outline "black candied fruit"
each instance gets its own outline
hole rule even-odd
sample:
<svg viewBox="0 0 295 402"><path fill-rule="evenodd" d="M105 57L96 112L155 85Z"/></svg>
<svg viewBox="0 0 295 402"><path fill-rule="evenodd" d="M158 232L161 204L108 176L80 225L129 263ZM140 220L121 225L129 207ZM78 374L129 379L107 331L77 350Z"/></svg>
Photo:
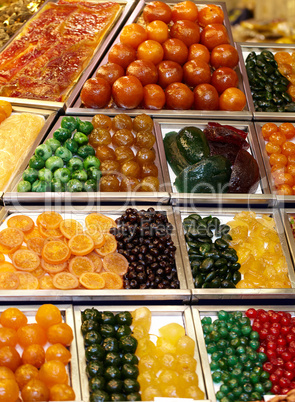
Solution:
<svg viewBox="0 0 295 402"><path fill-rule="evenodd" d="M118 252L124 256L129 262L129 267L127 272L123 278L123 285L125 289L179 289L179 284L175 262L175 256L176 248L171 237L173 226L169 221L165 213L157 211L153 208L139 211L133 208L129 208L116 220L117 228L113 228L112 232L118 243Z"/></svg>

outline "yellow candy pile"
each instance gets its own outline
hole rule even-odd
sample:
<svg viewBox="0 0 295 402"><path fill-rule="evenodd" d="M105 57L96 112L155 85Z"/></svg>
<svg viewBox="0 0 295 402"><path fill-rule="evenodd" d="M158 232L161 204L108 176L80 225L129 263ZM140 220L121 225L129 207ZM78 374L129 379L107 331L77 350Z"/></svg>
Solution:
<svg viewBox="0 0 295 402"><path fill-rule="evenodd" d="M254 212L245 211L236 214L233 221L227 222L231 229L230 234L232 238L230 245L237 251L238 261L241 265L240 272L244 277L236 286L236 288L291 288L288 276L288 270L286 261L275 226L274 219L264 214L258 218Z"/></svg>
<svg viewBox="0 0 295 402"><path fill-rule="evenodd" d="M160 337L157 337L156 346L150 339L151 313L149 309L144 307L136 310L132 313L133 319L133 335L138 341L138 345L136 354L140 360L138 365L139 371L138 381L140 386L142 400L147 401L153 401L155 397L184 398L191 398L197 400L204 400L204 393L198 386L198 377L196 373L197 362L194 358L195 342L190 337L185 335L184 327L176 323L171 323L159 329Z"/></svg>

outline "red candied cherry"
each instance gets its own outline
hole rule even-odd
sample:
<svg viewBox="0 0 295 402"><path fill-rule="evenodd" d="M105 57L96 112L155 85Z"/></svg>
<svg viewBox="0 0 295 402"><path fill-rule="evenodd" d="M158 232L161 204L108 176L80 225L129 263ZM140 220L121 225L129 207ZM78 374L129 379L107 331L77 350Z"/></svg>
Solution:
<svg viewBox="0 0 295 402"><path fill-rule="evenodd" d="M263 346L259 345L261 346L257 349L257 353L264 353L265 354L267 350L266 346Z"/></svg>
<svg viewBox="0 0 295 402"><path fill-rule="evenodd" d="M268 350L267 349L266 354L269 360L274 359L278 358L277 357L277 355L276 352L273 350Z"/></svg>
<svg viewBox="0 0 295 402"><path fill-rule="evenodd" d="M275 385L279 383L279 378L275 373L271 373L273 374L270 374L269 380L271 381L273 385Z"/></svg>
<svg viewBox="0 0 295 402"><path fill-rule="evenodd" d="M277 313L271 310L268 313L270 317L270 321L273 323L279 323L281 320L281 316Z"/></svg>
<svg viewBox="0 0 295 402"><path fill-rule="evenodd" d="M279 379L283 376L284 372L283 368L277 368L274 372L275 376L276 374Z"/></svg>
<svg viewBox="0 0 295 402"><path fill-rule="evenodd" d="M290 343L294 341L295 341L295 335L292 333L290 333L286 335L286 339L288 343Z"/></svg>
<svg viewBox="0 0 295 402"><path fill-rule="evenodd" d="M271 326L271 324L268 320L266 323L265 321L262 325L264 329L265 328L269 329Z"/></svg>
<svg viewBox="0 0 295 402"><path fill-rule="evenodd" d="M294 379L295 375L295 373L291 371L287 371L287 369L284 374L284 375L288 380L292 381Z"/></svg>
<svg viewBox="0 0 295 402"><path fill-rule="evenodd" d="M295 335L295 325L291 327L291 331L290 332Z"/></svg>
<svg viewBox="0 0 295 402"><path fill-rule="evenodd" d="M282 358L278 357L276 360L276 366L279 368L283 368L285 362L284 361Z"/></svg>
<svg viewBox="0 0 295 402"><path fill-rule="evenodd" d="M271 389L271 393L276 395L280 395L281 393L281 388L280 386L276 384L277 385L273 385L273 387Z"/></svg>
<svg viewBox="0 0 295 402"><path fill-rule="evenodd" d="M269 350L273 350L275 351L277 347L277 343L273 341L268 341L267 345L267 349Z"/></svg>
<svg viewBox="0 0 295 402"><path fill-rule="evenodd" d="M274 341L272 342L277 342L277 337L271 334L268 334L266 338L266 341L269 342Z"/></svg>
<svg viewBox="0 0 295 402"><path fill-rule="evenodd" d="M290 390L290 388L284 388L281 390L281 394L284 395L288 394L288 393Z"/></svg>
<svg viewBox="0 0 295 402"><path fill-rule="evenodd" d="M281 377L279 381L279 386L282 388L289 388L290 386L291 381L287 378L285 377Z"/></svg>
<svg viewBox="0 0 295 402"><path fill-rule="evenodd" d="M276 322L272 323L272 326L270 327L275 328L280 330L282 326L281 325L280 323Z"/></svg>
<svg viewBox="0 0 295 402"><path fill-rule="evenodd" d="M295 372L295 364L291 361L287 361L284 366L285 370L293 372Z"/></svg>
<svg viewBox="0 0 295 402"><path fill-rule="evenodd" d="M260 337L260 339L264 340L262 339L266 339L266 338L268 334L268 329L264 328L263 327L259 333Z"/></svg>
<svg viewBox="0 0 295 402"><path fill-rule="evenodd" d="M287 344L287 342L285 338L278 338L277 341L277 345L280 346L286 346Z"/></svg>
<svg viewBox="0 0 295 402"><path fill-rule="evenodd" d="M287 349L290 354L291 354L292 358L295 358L295 348L293 347L288 347L288 349Z"/></svg>
<svg viewBox="0 0 295 402"><path fill-rule="evenodd" d="M278 346L276 350L277 354L280 355L285 352L287 351L285 350L287 350L285 346Z"/></svg>
<svg viewBox="0 0 295 402"><path fill-rule="evenodd" d="M270 362L265 362L263 365L263 370L269 373L273 373L275 370L275 366Z"/></svg>
<svg viewBox="0 0 295 402"><path fill-rule="evenodd" d="M286 350L282 353L281 352L281 357L284 361L285 362L291 361L292 357L291 353Z"/></svg>
<svg viewBox="0 0 295 402"><path fill-rule="evenodd" d="M295 381L292 381L291 384L291 389L295 389Z"/></svg>
<svg viewBox="0 0 295 402"><path fill-rule="evenodd" d="M255 320L252 326L252 330L255 331L259 332L262 328L262 324L258 321Z"/></svg>
<svg viewBox="0 0 295 402"><path fill-rule="evenodd" d="M277 337L280 335L280 329L275 327L271 327L269 330L270 334L271 334Z"/></svg>
<svg viewBox="0 0 295 402"><path fill-rule="evenodd" d="M246 316L251 319L256 318L257 314L257 311L253 308L249 308L245 313Z"/></svg>
<svg viewBox="0 0 295 402"><path fill-rule="evenodd" d="M291 320L291 324L294 325L295 325L295 317L293 317L289 320Z"/></svg>
<svg viewBox="0 0 295 402"><path fill-rule="evenodd" d="M285 336L290 332L290 326L282 326L281 330L281 334Z"/></svg>
<svg viewBox="0 0 295 402"><path fill-rule="evenodd" d="M290 326L291 322L291 321L290 317L286 316L283 316L281 319L281 325L286 326Z"/></svg>
<svg viewBox="0 0 295 402"><path fill-rule="evenodd" d="M294 340L290 342L289 345L290 348L295 348L295 341ZM287 342L288 342L288 341L286 338Z"/></svg>
<svg viewBox="0 0 295 402"><path fill-rule="evenodd" d="M262 311L259 315L259 317L260 321L265 322L269 321L270 319L269 315L264 311Z"/></svg>
<svg viewBox="0 0 295 402"><path fill-rule="evenodd" d="M257 310L257 314L259 317L261 313L265 313L267 312L263 309L259 309Z"/></svg>

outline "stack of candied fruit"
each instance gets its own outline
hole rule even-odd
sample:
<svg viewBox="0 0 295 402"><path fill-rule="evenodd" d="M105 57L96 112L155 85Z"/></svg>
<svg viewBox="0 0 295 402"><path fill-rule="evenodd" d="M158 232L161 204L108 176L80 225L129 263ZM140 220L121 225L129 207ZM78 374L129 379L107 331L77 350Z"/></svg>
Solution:
<svg viewBox="0 0 295 402"><path fill-rule="evenodd" d="M0 402L10 402L55 401L75 401L75 391L68 385L69 381L67 366L71 359L71 353L68 348L73 340L73 332L70 326L62 321L62 316L60 310L52 304L45 304L39 307L35 316L36 323L29 323L26 315L17 308L11 307L2 312L0 319Z"/></svg>
<svg viewBox="0 0 295 402"><path fill-rule="evenodd" d="M265 148L267 153L269 156L269 162L271 166L271 175L278 194L285 195L295 195L295 143L291 141L295 138L295 128L293 124L285 122L279 125L279 126L274 123L267 123L263 125L261 130L263 137L266 142Z"/></svg>
<svg viewBox="0 0 295 402"><path fill-rule="evenodd" d="M130 109L141 107L148 109L173 109L222 110L239 111L243 110L246 104L245 94L238 88L238 76L235 69L239 61L238 51L231 45L226 27L223 25L224 15L221 7L215 5L199 6L191 1L185 1L175 4L172 9L166 3L159 1L153 1L145 6L142 16L138 21L124 27L120 36L120 43L115 44L108 53L108 63L102 66L97 70L95 78L88 79L81 92L81 100L85 107L96 108L102 108L114 105L121 108Z"/></svg>

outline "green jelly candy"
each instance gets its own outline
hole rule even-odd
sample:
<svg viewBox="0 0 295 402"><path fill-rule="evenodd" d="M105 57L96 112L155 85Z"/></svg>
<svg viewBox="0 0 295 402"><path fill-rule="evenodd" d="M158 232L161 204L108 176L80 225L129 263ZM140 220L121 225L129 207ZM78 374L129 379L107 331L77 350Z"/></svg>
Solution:
<svg viewBox="0 0 295 402"><path fill-rule="evenodd" d="M220 371L215 371L212 375L213 382L215 383L219 383L221 382L222 372Z"/></svg>

